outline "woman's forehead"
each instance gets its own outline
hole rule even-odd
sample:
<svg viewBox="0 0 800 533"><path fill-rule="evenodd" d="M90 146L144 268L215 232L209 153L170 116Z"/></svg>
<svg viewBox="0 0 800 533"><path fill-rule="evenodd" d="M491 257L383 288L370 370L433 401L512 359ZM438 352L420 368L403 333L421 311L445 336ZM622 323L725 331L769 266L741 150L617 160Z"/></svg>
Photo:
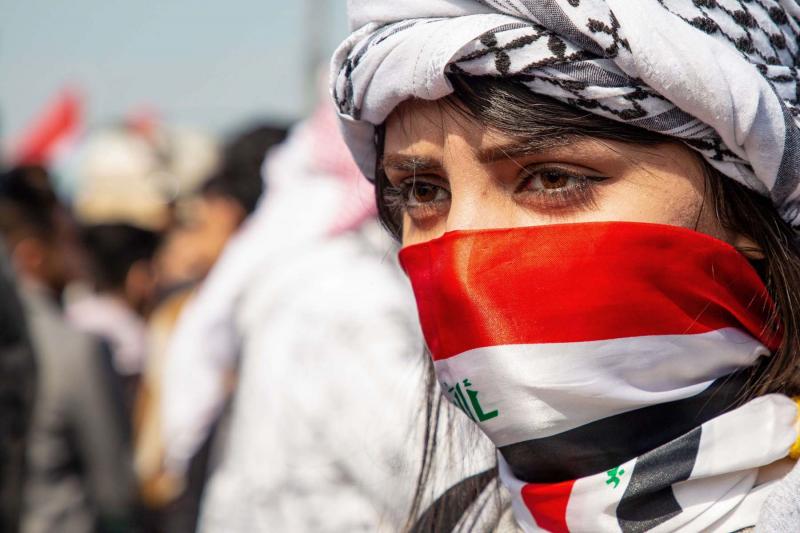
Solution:
<svg viewBox="0 0 800 533"><path fill-rule="evenodd" d="M437 101L409 100L398 106L385 122L385 136L383 150L383 167L402 170L423 170L442 165L444 159L468 157L476 163L489 163L502 159L513 159L537 152L557 152L565 150L585 152L597 150L597 140L574 136L568 138L544 135L534 138L513 136L483 125L458 104L451 101Z"/></svg>
<svg viewBox="0 0 800 533"><path fill-rule="evenodd" d="M565 134L562 128L547 122L544 114L540 123L533 124L530 116L525 117L525 123L529 134L521 135L517 132L506 132L482 123L456 98L449 97L433 101L414 99L403 102L393 111L384 123L385 133L383 151L384 155L396 152L429 153L445 150L470 150L480 162L496 159L498 149L510 158L519 152L544 151L575 145L586 145L594 140L581 135Z"/></svg>
<svg viewBox="0 0 800 533"><path fill-rule="evenodd" d="M433 101L414 99L405 101L394 110L385 122L386 134L385 142L387 147L396 147L412 145L417 143L437 145L441 146L445 143L448 136L457 136L464 137L473 145L481 141L486 128L451 101L445 99Z"/></svg>

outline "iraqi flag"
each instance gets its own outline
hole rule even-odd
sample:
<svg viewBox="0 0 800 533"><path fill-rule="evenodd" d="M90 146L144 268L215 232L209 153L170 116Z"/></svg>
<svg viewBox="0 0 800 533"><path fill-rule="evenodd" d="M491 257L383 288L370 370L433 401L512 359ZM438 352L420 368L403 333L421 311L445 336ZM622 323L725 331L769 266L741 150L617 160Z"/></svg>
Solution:
<svg viewBox="0 0 800 533"><path fill-rule="evenodd" d="M755 468L785 456L797 433L791 424L797 412L794 402L782 396L771 396L735 409L759 359L767 357L779 345L780 334L766 326L773 305L756 271L734 248L709 236L681 228L641 223L593 223L450 233L439 239L402 249L400 258L414 289L423 331L443 390L496 444L501 462L501 476L515 497L515 513L522 526L531 531L663 531L725 518L725 505L703 508L711 493L742 511L746 496L754 509Z"/></svg>

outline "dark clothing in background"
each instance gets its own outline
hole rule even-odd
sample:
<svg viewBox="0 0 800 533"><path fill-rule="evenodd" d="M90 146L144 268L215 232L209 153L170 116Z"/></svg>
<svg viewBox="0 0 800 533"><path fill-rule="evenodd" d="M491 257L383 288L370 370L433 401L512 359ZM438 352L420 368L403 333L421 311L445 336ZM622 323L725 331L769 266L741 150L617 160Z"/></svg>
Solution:
<svg viewBox="0 0 800 533"><path fill-rule="evenodd" d="M24 498L22 533L117 531L127 531L136 497L128 434L119 395L114 383L108 355L94 338L73 329L64 320L60 310L45 289L25 286L22 293L38 365L39 378L34 415L28 446L28 472Z"/></svg>
<svg viewBox="0 0 800 533"><path fill-rule="evenodd" d="M3 246L0 242L0 531L7 532L17 531L20 514L22 490L25 466L25 442L33 404L36 375L35 363L26 326L21 303L16 292L13 276Z"/></svg>

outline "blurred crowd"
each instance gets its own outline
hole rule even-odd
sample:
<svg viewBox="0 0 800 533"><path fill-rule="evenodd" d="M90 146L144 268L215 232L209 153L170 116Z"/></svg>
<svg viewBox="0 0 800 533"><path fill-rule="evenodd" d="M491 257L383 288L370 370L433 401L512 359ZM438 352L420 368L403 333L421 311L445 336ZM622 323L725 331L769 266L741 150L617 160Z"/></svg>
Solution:
<svg viewBox="0 0 800 533"><path fill-rule="evenodd" d="M252 123L219 143L205 135L145 118L96 129L72 140L67 164L58 163L42 146L8 162L0 177L0 386L2 531L61 532L391 531L400 528L411 501L420 458L415 431L422 385L421 342L406 284L392 257L392 246L375 219L371 188L359 173L341 141L332 108L325 102L299 124Z"/></svg>

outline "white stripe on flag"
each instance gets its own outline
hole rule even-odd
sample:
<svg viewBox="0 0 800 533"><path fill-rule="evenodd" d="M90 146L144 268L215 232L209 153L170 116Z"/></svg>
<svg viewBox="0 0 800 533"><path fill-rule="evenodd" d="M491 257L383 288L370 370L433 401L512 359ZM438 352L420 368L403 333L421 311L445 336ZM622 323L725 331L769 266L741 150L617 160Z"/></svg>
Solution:
<svg viewBox="0 0 800 533"><path fill-rule="evenodd" d="M788 397L776 393L754 399L737 409L724 414L703 424L698 452L692 473L688 481L675 484L672 491L684 512L661 526L671 526L663 531L672 531L679 526L698 531L708 528L757 495L751 491L755 482L759 467L786 457L789 449L798 436L794 424L798 414L797 404ZM743 521L734 530L754 525L752 512L738 513ZM709 498L716 500L716 504L709 509L708 502ZM726 523L734 526L733 517L727 517Z"/></svg>
<svg viewBox="0 0 800 533"><path fill-rule="evenodd" d="M780 394L769 394L752 400L739 408L719 416L703 424L697 460L691 474L691 479L713 476L723 472L730 472L758 467L787 456L789 450L797 436L793 425L798 415L798 406L792 399ZM764 420L772 421L768 428L764 428ZM762 428L754 432L753 428Z"/></svg>
<svg viewBox="0 0 800 533"><path fill-rule="evenodd" d="M453 357L435 362L436 372L446 391L468 410L498 447L535 438L547 437L607 417L656 404L687 398L700 393L715 379L752 364L758 357L769 353L765 347L747 334L735 328L726 328L701 334L633 337L589 342L492 346L468 351Z"/></svg>

